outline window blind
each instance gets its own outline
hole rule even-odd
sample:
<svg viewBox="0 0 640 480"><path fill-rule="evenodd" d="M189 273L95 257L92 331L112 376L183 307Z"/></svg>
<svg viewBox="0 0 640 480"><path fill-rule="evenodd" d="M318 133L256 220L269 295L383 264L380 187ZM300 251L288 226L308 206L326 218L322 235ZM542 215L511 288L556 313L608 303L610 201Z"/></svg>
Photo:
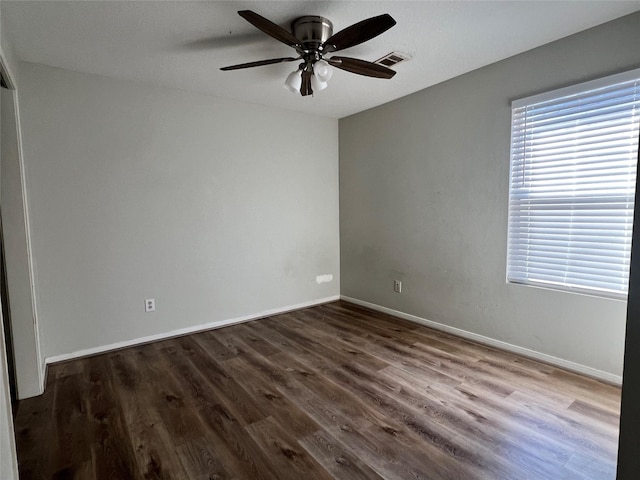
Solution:
<svg viewBox="0 0 640 480"><path fill-rule="evenodd" d="M640 69L634 71L516 101L512 105L512 122L507 274L507 281L626 298L628 284L640 121Z"/></svg>

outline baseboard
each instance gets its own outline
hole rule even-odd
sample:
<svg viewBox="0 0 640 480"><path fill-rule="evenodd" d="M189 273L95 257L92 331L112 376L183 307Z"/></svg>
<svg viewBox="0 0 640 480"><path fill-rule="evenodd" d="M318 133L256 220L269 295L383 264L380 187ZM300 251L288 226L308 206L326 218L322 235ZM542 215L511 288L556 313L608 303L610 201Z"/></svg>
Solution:
<svg viewBox="0 0 640 480"><path fill-rule="evenodd" d="M44 393L47 382L47 376L48 372L47 367L46 358L41 357L40 370L40 383L41 381L39 395L40 395Z"/></svg>
<svg viewBox="0 0 640 480"><path fill-rule="evenodd" d="M47 365L47 359L45 358L43 363L42 364L42 382L40 385L40 391L39 395L42 395L44 392L44 390L47 385L47 377L49 374L49 365Z"/></svg>
<svg viewBox="0 0 640 480"><path fill-rule="evenodd" d="M262 312L204 324L184 328L162 333L91 348L69 353L47 357L45 361L46 365L89 356L133 346L176 337L237 324L268 317L296 310L298 310L339 300L340 295L333 296L293 305L267 310Z"/></svg>
<svg viewBox="0 0 640 480"><path fill-rule="evenodd" d="M577 373L585 375L618 386L622 385L622 376L617 375L546 354L461 329L429 320L413 315L365 301L346 296L341 296L341 300L365 307L400 318L469 340L492 347L514 353Z"/></svg>

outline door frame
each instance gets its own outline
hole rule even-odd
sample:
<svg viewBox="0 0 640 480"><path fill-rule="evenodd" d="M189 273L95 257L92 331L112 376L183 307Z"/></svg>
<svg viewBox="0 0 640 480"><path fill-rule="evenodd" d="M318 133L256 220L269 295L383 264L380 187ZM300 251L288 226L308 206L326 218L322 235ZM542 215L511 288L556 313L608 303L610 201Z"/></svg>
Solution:
<svg viewBox="0 0 640 480"><path fill-rule="evenodd" d="M37 394L42 394L44 390L46 378L46 365L41 351L40 332L37 303L35 281L35 274L32 245L27 191L24 158L19 102L19 94L15 78L6 60L7 56L0 45L0 70L7 84L8 90L12 91L14 106L14 118L16 125L17 146L18 154L18 161L20 176L20 185L23 201L23 211L25 227L27 256L29 279L29 284L33 315L33 325L35 345L35 350L37 366Z"/></svg>

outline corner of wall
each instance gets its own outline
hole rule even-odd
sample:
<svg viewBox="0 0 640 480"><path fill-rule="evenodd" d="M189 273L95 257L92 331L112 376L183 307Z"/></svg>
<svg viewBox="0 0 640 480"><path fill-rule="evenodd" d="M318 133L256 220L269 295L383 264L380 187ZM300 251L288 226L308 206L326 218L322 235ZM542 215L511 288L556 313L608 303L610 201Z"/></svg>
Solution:
<svg viewBox="0 0 640 480"><path fill-rule="evenodd" d="M0 7L0 63L4 70L10 78L9 79L14 87L17 80L17 62L10 42L8 38L7 29L3 26L4 18Z"/></svg>
<svg viewBox="0 0 640 480"><path fill-rule="evenodd" d="M373 303L347 296L341 295L341 300L361 306L440 331L487 346L519 355L576 373L584 375L616 386L622 386L622 377L618 375L581 364L563 359L534 350L488 337L469 331L454 327Z"/></svg>
<svg viewBox="0 0 640 480"><path fill-rule="evenodd" d="M15 56L3 24L2 12L0 9L0 68L4 73L10 89L14 91L14 111L16 127L18 158L18 164L23 204L24 225L26 236L26 246L28 262L29 280L31 292L31 300L33 312L33 322L35 350L35 357L36 381L31 383L26 391L22 391L19 395L20 399L26 398L42 394L44 390L44 386L46 379L46 365L41 353L41 345L39 331L38 313L36 301L33 253L31 245L31 233L29 217L29 208L23 146L18 89L18 62Z"/></svg>

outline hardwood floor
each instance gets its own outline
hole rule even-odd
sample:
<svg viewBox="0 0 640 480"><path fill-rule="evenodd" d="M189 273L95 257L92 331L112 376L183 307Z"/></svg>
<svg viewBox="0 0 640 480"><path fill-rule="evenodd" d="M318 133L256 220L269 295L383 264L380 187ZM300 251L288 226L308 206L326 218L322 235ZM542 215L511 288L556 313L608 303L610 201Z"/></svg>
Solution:
<svg viewBox="0 0 640 480"><path fill-rule="evenodd" d="M21 479L316 479L590 479L615 479L620 389L603 383L342 302L338 302L239 325L53 365L50 369L45 395L19 402L16 429Z"/></svg>

